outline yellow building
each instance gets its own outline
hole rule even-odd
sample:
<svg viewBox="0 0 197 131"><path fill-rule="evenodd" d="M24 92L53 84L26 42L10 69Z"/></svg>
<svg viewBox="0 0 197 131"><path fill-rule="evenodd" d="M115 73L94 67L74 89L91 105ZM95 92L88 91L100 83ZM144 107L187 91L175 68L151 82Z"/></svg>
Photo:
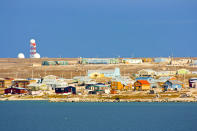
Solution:
<svg viewBox="0 0 197 131"><path fill-rule="evenodd" d="M137 90L150 90L151 88L150 83L148 81L144 80L139 80L135 82L134 85L134 89Z"/></svg>

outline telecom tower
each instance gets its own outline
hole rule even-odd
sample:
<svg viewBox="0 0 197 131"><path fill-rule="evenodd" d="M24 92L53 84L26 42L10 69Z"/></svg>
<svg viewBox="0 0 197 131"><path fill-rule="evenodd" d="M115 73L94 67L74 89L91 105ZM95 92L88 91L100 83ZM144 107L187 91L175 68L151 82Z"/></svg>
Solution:
<svg viewBox="0 0 197 131"><path fill-rule="evenodd" d="M36 50L36 44L34 39L31 39L30 42L30 58L35 58Z"/></svg>

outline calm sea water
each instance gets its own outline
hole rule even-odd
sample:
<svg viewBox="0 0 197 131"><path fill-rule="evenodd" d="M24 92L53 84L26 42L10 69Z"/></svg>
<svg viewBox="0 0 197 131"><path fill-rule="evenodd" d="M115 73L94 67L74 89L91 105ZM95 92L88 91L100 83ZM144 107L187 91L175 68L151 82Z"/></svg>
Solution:
<svg viewBox="0 0 197 131"><path fill-rule="evenodd" d="M5 102L0 102L0 131L197 131L197 103L51 103L44 101L7 101Z"/></svg>

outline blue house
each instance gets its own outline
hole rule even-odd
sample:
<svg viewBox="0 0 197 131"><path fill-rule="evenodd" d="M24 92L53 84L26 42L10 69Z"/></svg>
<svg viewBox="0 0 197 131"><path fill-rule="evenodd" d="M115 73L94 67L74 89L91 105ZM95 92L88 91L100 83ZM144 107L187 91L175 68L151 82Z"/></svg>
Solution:
<svg viewBox="0 0 197 131"><path fill-rule="evenodd" d="M167 91L168 89L175 90L181 90L183 86L183 83L179 81L175 80L169 80L165 82L163 86L164 90Z"/></svg>

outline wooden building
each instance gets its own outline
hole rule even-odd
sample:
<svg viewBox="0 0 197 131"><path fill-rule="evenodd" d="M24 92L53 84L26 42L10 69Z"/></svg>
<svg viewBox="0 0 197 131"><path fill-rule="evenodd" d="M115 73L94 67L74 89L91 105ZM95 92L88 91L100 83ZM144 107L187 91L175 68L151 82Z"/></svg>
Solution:
<svg viewBox="0 0 197 131"><path fill-rule="evenodd" d="M12 88L7 88L4 90L5 94L27 94L29 92L26 88L16 87L10 87Z"/></svg>
<svg viewBox="0 0 197 131"><path fill-rule="evenodd" d="M134 90L140 90L141 91L146 90L150 90L151 88L151 84L146 80L137 80L134 84Z"/></svg>

